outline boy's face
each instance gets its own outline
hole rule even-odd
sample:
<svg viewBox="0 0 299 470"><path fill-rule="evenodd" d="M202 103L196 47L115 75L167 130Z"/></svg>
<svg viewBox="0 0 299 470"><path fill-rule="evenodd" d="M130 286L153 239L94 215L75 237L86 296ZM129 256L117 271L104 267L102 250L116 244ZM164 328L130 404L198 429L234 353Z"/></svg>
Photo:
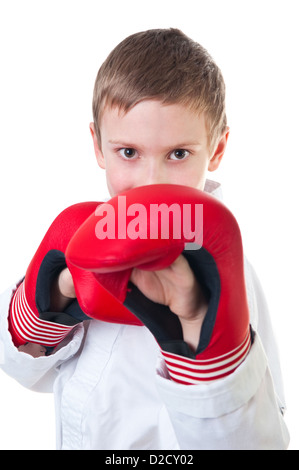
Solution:
<svg viewBox="0 0 299 470"><path fill-rule="evenodd" d="M100 125L101 139L101 144L99 148L92 123L90 127L94 142L95 152L99 166L106 170L106 176L109 193L112 197L124 191L138 186L161 183L185 185L203 190L207 171L213 171L217 169L225 150L228 134L228 130L221 138L214 149L209 149L204 116L199 116L181 104L164 105L157 100L147 100L139 103L124 115L118 108L105 108Z"/></svg>

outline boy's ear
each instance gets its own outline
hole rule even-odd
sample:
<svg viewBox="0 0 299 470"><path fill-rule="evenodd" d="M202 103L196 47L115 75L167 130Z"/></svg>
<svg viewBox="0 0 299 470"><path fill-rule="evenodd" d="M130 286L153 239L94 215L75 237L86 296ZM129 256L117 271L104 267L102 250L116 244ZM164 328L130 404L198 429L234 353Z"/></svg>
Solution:
<svg viewBox="0 0 299 470"><path fill-rule="evenodd" d="M103 169L105 169L105 160L100 147L98 141L95 130L94 125L94 123L92 122L89 127L93 141L94 149L97 161L99 166Z"/></svg>
<svg viewBox="0 0 299 470"><path fill-rule="evenodd" d="M226 127L226 129L218 142L213 154L210 159L208 167L209 172L210 171L215 171L219 166L226 149L229 132L230 131L229 127Z"/></svg>

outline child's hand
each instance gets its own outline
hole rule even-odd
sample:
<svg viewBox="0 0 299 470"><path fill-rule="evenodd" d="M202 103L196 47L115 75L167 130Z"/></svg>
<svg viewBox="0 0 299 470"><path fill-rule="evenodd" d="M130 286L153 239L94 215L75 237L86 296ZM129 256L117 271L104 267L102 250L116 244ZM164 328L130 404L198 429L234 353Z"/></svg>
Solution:
<svg viewBox="0 0 299 470"><path fill-rule="evenodd" d="M27 343L18 347L18 351L28 354L35 358L39 357L47 355L46 354L46 348L43 346L39 344L28 342Z"/></svg>
<svg viewBox="0 0 299 470"><path fill-rule="evenodd" d="M51 296L51 311L59 312L60 311L62 312L67 306L76 296L73 279L70 272L68 268L63 269L59 275L52 285Z"/></svg>
<svg viewBox="0 0 299 470"><path fill-rule="evenodd" d="M178 315L182 326L184 339L187 344L195 350L198 346L201 328L204 319L207 311L208 303L204 295L201 287L197 281L186 259L181 254L171 266L159 271L146 271L135 268L132 272L131 280L146 297L155 302L168 306L172 312ZM51 309L54 311L62 311L72 299L76 297L74 285L72 277L68 268L65 268L60 274L52 287L52 304Z"/></svg>
<svg viewBox="0 0 299 470"><path fill-rule="evenodd" d="M135 268L132 272L131 280L145 296L154 302L168 306L172 312L178 316L182 326L184 341L195 351L199 343L200 332L203 321L207 312L208 304L201 287L197 281L187 261L181 254L172 265L162 270L156 271L146 271Z"/></svg>

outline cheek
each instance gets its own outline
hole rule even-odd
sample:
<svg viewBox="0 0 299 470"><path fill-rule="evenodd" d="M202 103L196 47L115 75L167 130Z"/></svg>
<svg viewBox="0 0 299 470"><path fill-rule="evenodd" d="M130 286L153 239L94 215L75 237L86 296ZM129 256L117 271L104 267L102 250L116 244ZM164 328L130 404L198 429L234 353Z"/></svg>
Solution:
<svg viewBox="0 0 299 470"><path fill-rule="evenodd" d="M108 190L111 197L112 197L133 187L132 176L127 174L123 172L118 168L112 168L108 166L106 169L106 178Z"/></svg>
<svg viewBox="0 0 299 470"><path fill-rule="evenodd" d="M203 175L193 175L188 178L184 179L185 178L181 178L178 182L178 184L184 185L190 187L202 190L204 189L205 181L205 176Z"/></svg>
<svg viewBox="0 0 299 470"><path fill-rule="evenodd" d="M199 166L197 173L193 173L196 175L196 180L195 182L197 189L204 190L204 188L207 176L209 162L209 158L207 157L202 160L200 165Z"/></svg>
<svg viewBox="0 0 299 470"><path fill-rule="evenodd" d="M203 190L205 183L207 171L207 165L202 161L197 161L195 165L191 165L186 171L181 171L179 177L179 184Z"/></svg>

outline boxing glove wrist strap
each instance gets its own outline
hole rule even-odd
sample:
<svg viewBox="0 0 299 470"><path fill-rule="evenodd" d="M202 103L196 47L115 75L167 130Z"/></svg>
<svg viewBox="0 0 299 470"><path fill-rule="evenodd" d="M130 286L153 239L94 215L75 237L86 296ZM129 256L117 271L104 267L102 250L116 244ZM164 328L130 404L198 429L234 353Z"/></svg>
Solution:
<svg viewBox="0 0 299 470"><path fill-rule="evenodd" d="M251 334L249 329L246 339L241 345L230 352L217 357L205 360L192 359L162 350L161 351L163 357L170 377L175 382L187 385L194 385L203 382L213 381L227 376L234 372L245 359L250 350L251 344Z"/></svg>
<svg viewBox="0 0 299 470"><path fill-rule="evenodd" d="M43 320L37 317L28 304L25 293L25 280L18 287L13 296L10 307L9 321L10 331L15 346L19 346L28 342L31 342L52 347L57 346L66 336L72 329L74 325L65 325Z"/></svg>

